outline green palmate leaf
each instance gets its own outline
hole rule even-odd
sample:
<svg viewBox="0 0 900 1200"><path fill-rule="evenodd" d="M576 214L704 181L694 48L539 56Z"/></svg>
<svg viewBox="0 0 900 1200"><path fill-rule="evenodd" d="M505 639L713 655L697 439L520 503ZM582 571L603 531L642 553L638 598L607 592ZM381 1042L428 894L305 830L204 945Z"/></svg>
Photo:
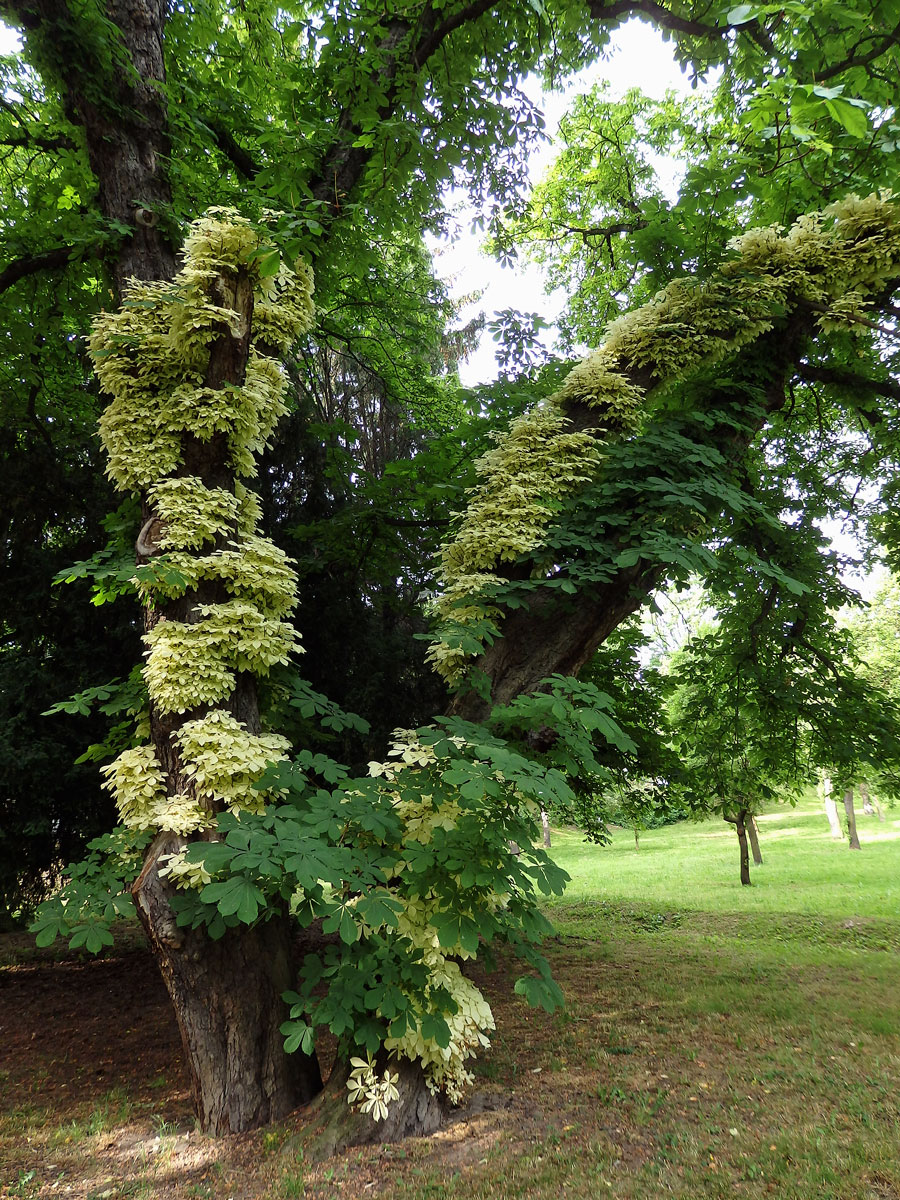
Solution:
<svg viewBox="0 0 900 1200"><path fill-rule="evenodd" d="M867 137L869 130L869 121L865 110L865 106L848 98L839 97L832 99L825 99L825 106L831 116L849 133L855 137L860 138Z"/></svg>
<svg viewBox="0 0 900 1200"><path fill-rule="evenodd" d="M525 976L517 980L514 987L515 993L524 997L530 1006L543 1008L546 1012L551 1013L564 1006L565 1002L561 989L552 980L530 976Z"/></svg>
<svg viewBox="0 0 900 1200"><path fill-rule="evenodd" d="M556 864L549 856L541 854L537 862L533 865L526 868L534 877L541 891L545 894L562 895L570 878L567 872Z"/></svg>
<svg viewBox="0 0 900 1200"><path fill-rule="evenodd" d="M258 254L255 260L260 277L265 278L273 276L277 274L281 266L281 253L276 249L266 249Z"/></svg>
<svg viewBox="0 0 900 1200"><path fill-rule="evenodd" d="M227 880L206 885L199 894L205 903L213 903L222 917L236 916L241 923L250 924L257 918L260 909L266 906L266 899L263 893L253 884L241 877L233 877Z"/></svg>
<svg viewBox="0 0 900 1200"><path fill-rule="evenodd" d="M450 1029L446 1021L442 1017L426 1013L421 1020L420 1027L423 1037L434 1041L441 1047L449 1046L451 1038Z"/></svg>
<svg viewBox="0 0 900 1200"><path fill-rule="evenodd" d="M759 14L760 10L757 5L743 4L732 8L727 12L726 21L731 25L740 25L756 18Z"/></svg>
<svg viewBox="0 0 900 1200"><path fill-rule="evenodd" d="M304 1054L312 1054L315 1047L315 1036L313 1028L305 1022L293 1020L287 1020L280 1027L280 1031L285 1037L284 1048L287 1053L295 1053L298 1049Z"/></svg>
<svg viewBox="0 0 900 1200"><path fill-rule="evenodd" d="M349 946L354 944L359 940L360 932L348 905L341 905L323 921L323 930L327 933L338 932L341 940L344 944Z"/></svg>

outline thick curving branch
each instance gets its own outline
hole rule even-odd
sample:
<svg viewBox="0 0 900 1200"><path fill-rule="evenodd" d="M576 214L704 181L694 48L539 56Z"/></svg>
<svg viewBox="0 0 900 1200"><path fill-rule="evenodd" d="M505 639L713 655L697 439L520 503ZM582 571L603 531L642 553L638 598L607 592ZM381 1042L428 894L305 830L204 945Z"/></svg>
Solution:
<svg viewBox="0 0 900 1200"><path fill-rule="evenodd" d="M588 6L590 15L593 19L608 22L617 21L635 16L644 16L660 28L688 36L709 40L721 40L729 33L734 32L749 35L766 53L773 54L775 49L763 24L756 19L736 25L721 20L710 23L683 17L672 12L657 0L614 0L610 3L605 0L589 0Z"/></svg>
<svg viewBox="0 0 900 1200"><path fill-rule="evenodd" d="M845 71L858 67L868 66L891 49L900 45L900 22L884 38L876 42L870 51L863 54L854 53L844 59L818 72L816 76L816 81L821 83L840 75Z"/></svg>
<svg viewBox="0 0 900 1200"><path fill-rule="evenodd" d="M99 257L102 252L100 245L90 247L61 246L23 256L9 264L0 271L0 294L23 279L48 270L56 270L66 267L71 261L85 257Z"/></svg>
<svg viewBox="0 0 900 1200"><path fill-rule="evenodd" d="M233 133L223 124L208 117L204 119L204 124L211 134L217 147L240 173L248 180L253 180L263 170L262 166L236 139Z"/></svg>
<svg viewBox="0 0 900 1200"><path fill-rule="evenodd" d="M724 471L739 472L751 443L770 416L785 405L791 379L811 370L806 362L810 344L824 328L872 324L867 314L877 315L900 284L900 219L894 205L874 198L832 206L819 220L781 240L765 230L745 234L719 277L697 285L674 284L650 303L611 326L607 343L573 370L560 391L532 416L524 417L482 462L481 478L454 541L445 545L442 571L447 595L438 603L450 637L433 648L432 657L444 677L460 683L467 669L454 642L454 624L493 619L501 634L470 664L490 681L490 700L473 690L457 692L450 712L483 720L493 703L507 703L518 694L534 690L549 674L575 674L614 628L639 607L665 577L668 567L648 550L625 569L618 564L619 551L630 547L632 529L616 527L592 535L607 546L601 561L609 567L598 584L596 565L586 578L573 569L568 596L554 586L567 574L564 560L546 548L555 502L576 503L586 481L604 479L603 445L612 439L641 438L633 419L636 403L647 413L647 396L663 383L676 387L713 363L727 360L726 378L738 381L712 388L706 404L712 409L737 406L742 422L718 424L702 439L721 456ZM490 595L497 581L533 581L524 605L507 609ZM666 527L670 536L697 537L694 511L678 517L673 510ZM753 406L748 406L742 380L752 381ZM848 278L854 282L856 301L847 306Z"/></svg>

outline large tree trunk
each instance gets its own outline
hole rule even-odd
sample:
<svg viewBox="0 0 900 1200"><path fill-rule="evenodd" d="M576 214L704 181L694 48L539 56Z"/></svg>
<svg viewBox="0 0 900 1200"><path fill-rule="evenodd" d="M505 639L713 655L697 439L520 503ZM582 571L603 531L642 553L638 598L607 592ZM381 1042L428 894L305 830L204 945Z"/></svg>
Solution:
<svg viewBox="0 0 900 1200"><path fill-rule="evenodd" d="M758 835L758 829L753 815L750 815L747 820L746 827L754 864L758 866L762 865L763 861L761 853Z"/></svg>
<svg viewBox="0 0 900 1200"><path fill-rule="evenodd" d="M150 848L132 894L176 1010L201 1128L211 1134L245 1131L279 1118L310 1099L322 1088L316 1056L286 1055L279 1027L288 1015L281 995L295 984L290 952L290 920L284 913L258 925L231 929L219 940L210 939L205 930L179 930L173 920L168 888L158 875L160 857L184 848L184 838L161 832ZM253 287L247 271L223 274L210 284L213 302L238 315L212 342L204 384L212 390L244 383L252 331ZM183 761L178 736L184 725L209 711L208 706L169 713L150 702L150 737L164 774L168 795L195 794L194 779ZM182 472L234 493L235 481L227 440L220 433L204 441L189 433L182 440ZM147 606L144 625L150 630L162 619L192 624L202 619L202 606L227 598L220 581L202 581L178 599ZM246 672L237 675L234 691L223 705L252 735L261 731L255 678ZM144 497L145 526L138 540L139 557L148 558L158 551L151 532L160 522ZM199 797L201 803L215 812L219 808Z"/></svg>
<svg viewBox="0 0 900 1200"><path fill-rule="evenodd" d="M382 1053L377 1056L377 1071L388 1069L399 1076L397 1084L399 1098L391 1102L386 1119L376 1122L370 1114L363 1114L348 1104L347 1082L351 1066L346 1059L338 1059L324 1090L314 1106L310 1137L305 1139L306 1148L317 1158L326 1157L346 1148L376 1143L395 1142L410 1136L424 1136L436 1131L444 1121L449 1106L443 1096L433 1094L427 1086L421 1065L404 1059L394 1062Z"/></svg>
<svg viewBox="0 0 900 1200"><path fill-rule="evenodd" d="M492 682L489 696L481 689L461 689L453 698L447 712L477 722L488 719L493 705L507 705L518 696L536 691L553 674L577 676L598 648L620 624L641 607L666 578L667 566L649 557L629 566L617 568L609 577L581 586L573 596L551 587L530 592L527 604L503 612L500 636L484 649L473 665ZM813 314L799 302L786 325L761 336L754 344L754 370L760 375L761 413L778 411L785 403L787 375L813 328ZM739 464L756 430L736 433L732 422L724 422L710 433L710 441L729 466ZM566 401L562 408L573 431L596 430L600 422L597 409L576 399ZM512 580L532 580L535 562L528 560L509 567L498 562L493 569L498 576ZM663 381L642 365L626 372L628 382L647 392ZM726 390L715 390L716 408L727 408L732 399ZM696 537L694 514L685 518L684 537ZM737 409L746 415L746 395L733 399ZM613 544L621 534L615 526L607 532ZM632 532L627 527L621 545L627 546Z"/></svg>
<svg viewBox="0 0 900 1200"><path fill-rule="evenodd" d="M290 955L290 925L285 915L254 927L239 927L215 942L202 930L177 929L168 901L169 890L157 874L159 857L182 848L184 840L162 833L152 846L133 891L136 906L171 997L179 1025L201 1127L212 1135L249 1129L281 1117L316 1094L322 1085L316 1058L285 1054L279 1027L288 1014L280 994L295 984ZM126 232L110 262L113 288L120 296L128 279L171 280L175 271L175 252L166 221L172 197L167 172L170 144L164 91L165 73L163 50L166 0L111 0L101 7L119 35L104 42L95 25L101 14L83 6L48 0L15 0L14 6L41 65L58 78L68 117L84 130L89 161L97 180L102 215ZM191 787L182 772L174 736L185 721L202 714L196 711L168 718L151 709L151 737L171 795ZM204 443L185 437L184 472L197 474L210 486L233 487L233 474L223 456L223 438ZM213 348L206 384L215 388L243 382L249 338L222 337ZM229 708L252 731L258 731L259 717L253 681L240 678ZM222 281L221 304L245 312L247 334L253 306L247 278ZM193 593L179 603L146 613L145 627L151 628L161 616L188 621L194 604L223 598ZM143 514L151 527L153 515L145 501Z"/></svg>
<svg viewBox="0 0 900 1200"><path fill-rule="evenodd" d="M160 855L177 851L184 843L177 835L163 833L157 838L131 893L173 1003L191 1080L192 1094L201 1129L211 1135L245 1131L281 1118L316 1095L322 1086L317 1058L299 1053L286 1055L279 1027L288 1015L281 994L296 984L291 951L291 921L285 914L258 925L230 930L216 942L202 930L178 929L168 902L169 891L156 872Z"/></svg>
<svg viewBox="0 0 900 1200"><path fill-rule="evenodd" d="M99 205L104 217L116 228L128 231L110 260L115 290L121 295L124 284L133 276L143 280L170 279L175 273L175 250L168 229L172 194L167 172L171 149L165 97L164 31L167 11L166 0L110 0L95 12L91 5L68 4L55 0L13 0L12 8L29 37L29 44L42 66L58 79L67 117L84 130L89 163L97 179ZM104 17L116 28L119 38L111 38L97 26Z"/></svg>
<svg viewBox="0 0 900 1200"><path fill-rule="evenodd" d="M860 850L861 848L857 831L854 806L853 788L849 788L844 791L843 801L847 822L847 828L849 836L850 849Z"/></svg>

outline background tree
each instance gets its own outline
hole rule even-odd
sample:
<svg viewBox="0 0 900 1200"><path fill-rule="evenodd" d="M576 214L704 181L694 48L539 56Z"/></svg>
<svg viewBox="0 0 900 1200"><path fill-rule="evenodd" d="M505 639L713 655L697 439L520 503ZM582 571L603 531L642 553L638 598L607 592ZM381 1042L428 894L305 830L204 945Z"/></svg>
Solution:
<svg viewBox="0 0 900 1200"><path fill-rule="evenodd" d="M720 556L725 570L709 595L718 613L713 627L690 639L673 658L667 682L671 690L669 717L698 811L717 811L736 827L741 853L741 883L750 884L748 846L753 818L767 802L797 795L827 764L842 763L830 773L846 780L880 763L887 772L895 768L900 742L896 708L888 692L859 676L852 641L836 619L847 590L836 575L836 556L822 553L821 536L807 526L781 527L773 521L766 537L765 527L757 528L757 539L770 541L764 560L784 572L780 580L740 569L741 559L728 552Z"/></svg>

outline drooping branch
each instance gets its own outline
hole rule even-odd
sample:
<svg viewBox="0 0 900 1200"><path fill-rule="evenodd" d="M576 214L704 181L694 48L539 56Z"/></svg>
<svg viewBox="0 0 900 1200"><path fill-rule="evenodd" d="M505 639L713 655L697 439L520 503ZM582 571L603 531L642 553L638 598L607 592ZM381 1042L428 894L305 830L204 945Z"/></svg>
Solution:
<svg viewBox="0 0 900 1200"><path fill-rule="evenodd" d="M262 169L262 165L246 150L239 144L234 135L222 122L216 121L206 117L203 122L212 135L216 145L220 150L246 179L253 180Z"/></svg>
<svg viewBox="0 0 900 1200"><path fill-rule="evenodd" d="M46 151L73 150L77 149L75 142L65 135L47 136L30 131L26 131L16 135L12 134L0 137L0 148L9 149L37 149Z"/></svg>
<svg viewBox="0 0 900 1200"><path fill-rule="evenodd" d="M852 53L843 60L821 70L816 73L816 80L821 83L835 77L852 68L867 66L886 53L892 48L900 45L900 22L883 39L876 41L871 50L863 54Z"/></svg>
<svg viewBox="0 0 900 1200"><path fill-rule="evenodd" d="M891 378L876 379L848 370L835 367L827 367L803 362L798 366L797 373L800 379L809 382L826 384L900 401L900 382Z"/></svg>
<svg viewBox="0 0 900 1200"><path fill-rule="evenodd" d="M774 48L762 24L755 20L736 25L717 21L711 24L677 15L656 0L589 0L589 12L592 19L611 22L634 16L645 16L659 27L689 36L711 40L720 40L732 32L748 33L769 53L774 53Z"/></svg>

